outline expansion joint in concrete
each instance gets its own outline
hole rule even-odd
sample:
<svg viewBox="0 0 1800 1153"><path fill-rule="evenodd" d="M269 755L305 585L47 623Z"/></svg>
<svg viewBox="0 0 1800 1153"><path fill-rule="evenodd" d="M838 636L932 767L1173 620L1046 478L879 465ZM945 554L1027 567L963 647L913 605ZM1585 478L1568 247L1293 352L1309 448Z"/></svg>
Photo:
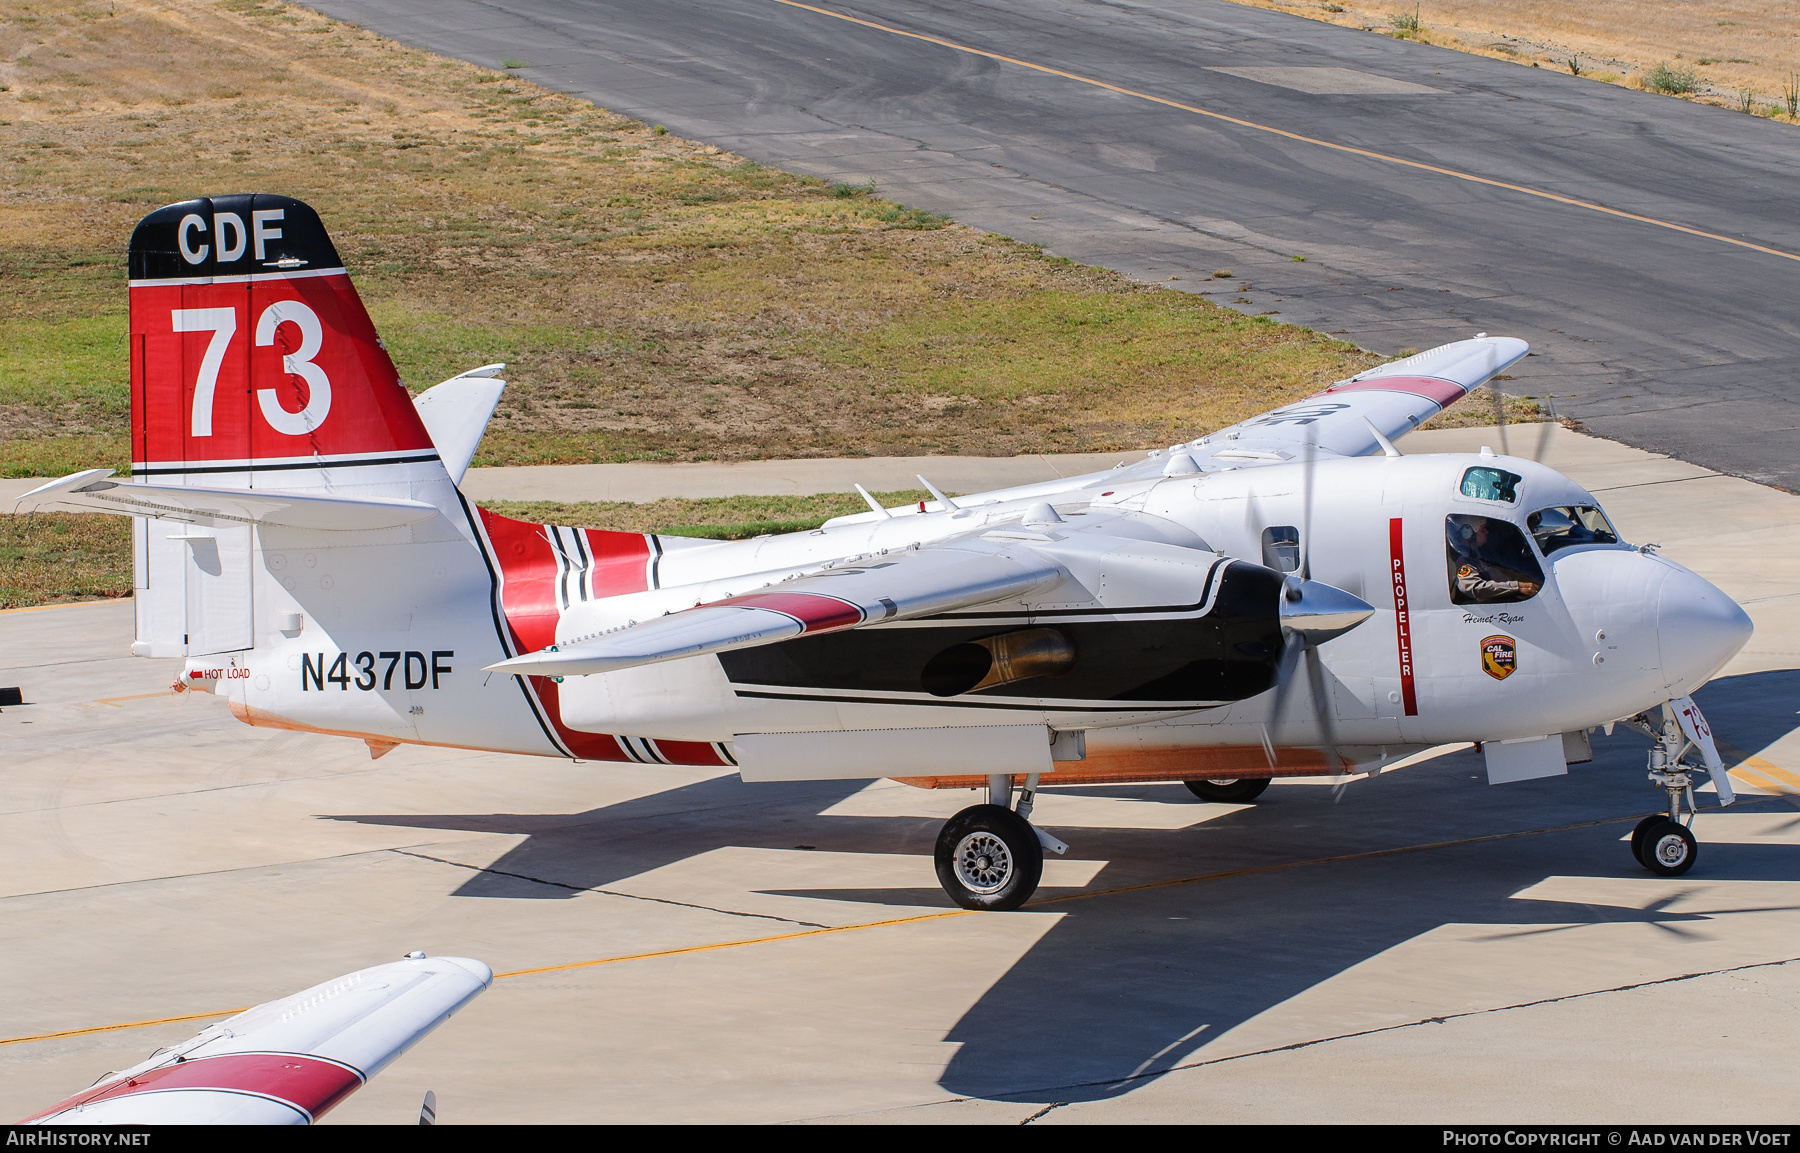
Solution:
<svg viewBox="0 0 1800 1153"><path fill-rule="evenodd" d="M1051 1092L1102 1087L1119 1088L1136 1081L1152 1080L1169 1074L1309 1048L1321 1045L1413 1029L1425 1025L1442 1025L1455 1020L1478 1017L1691 981L1703 978L1777 967L1800 962L1800 957L1791 957L1630 983L1499 1006L1429 1017L1392 1025L1310 1039L1232 1055L1174 1065L1165 1069L1144 1071L1117 1077L1037 1089L1016 1090L992 1095L988 1100L1002 1100L1028 1094L1034 1096ZM1023 1120L1020 1124L1030 1124L1069 1102L1057 1102L1040 1109Z"/></svg>
<svg viewBox="0 0 1800 1153"><path fill-rule="evenodd" d="M831 927L824 924L765 914L707 906L598 887L580 886L519 873L468 864L401 849L388 849L390 853L480 873L520 880L573 892L598 894L749 919L762 919L809 928L821 929Z"/></svg>

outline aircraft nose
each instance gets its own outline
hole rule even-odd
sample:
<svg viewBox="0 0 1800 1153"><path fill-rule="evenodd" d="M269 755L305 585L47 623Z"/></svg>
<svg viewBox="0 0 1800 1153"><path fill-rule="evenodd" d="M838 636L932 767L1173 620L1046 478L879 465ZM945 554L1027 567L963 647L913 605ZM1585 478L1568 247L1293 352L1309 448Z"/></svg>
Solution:
<svg viewBox="0 0 1800 1153"><path fill-rule="evenodd" d="M1687 695L1713 675L1746 644L1753 632L1753 623L1741 607L1716 586L1686 569L1674 568L1663 581L1658 608L1658 640L1662 667L1667 677L1670 697Z"/></svg>

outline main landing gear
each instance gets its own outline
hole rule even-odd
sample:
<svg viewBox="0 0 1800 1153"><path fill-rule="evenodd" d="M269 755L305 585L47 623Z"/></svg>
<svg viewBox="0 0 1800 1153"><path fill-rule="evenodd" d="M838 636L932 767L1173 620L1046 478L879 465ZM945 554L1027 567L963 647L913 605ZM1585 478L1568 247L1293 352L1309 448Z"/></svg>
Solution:
<svg viewBox="0 0 1800 1153"><path fill-rule="evenodd" d="M1648 773L1650 782L1667 793L1667 811L1646 816L1633 830L1630 843L1634 857L1649 871L1660 876L1678 876L1687 872L1697 859L1698 845L1690 827L1697 811L1692 790L1692 773L1696 768L1683 762L1681 758L1696 746L1683 731L1672 708L1666 708L1660 730L1642 715L1632 719L1635 725L1652 736L1656 743L1649 752ZM1688 811L1685 821L1682 816L1683 803Z"/></svg>
<svg viewBox="0 0 1800 1153"><path fill-rule="evenodd" d="M1204 801L1219 803L1247 804L1252 802L1268 788L1271 782L1269 777L1256 778L1196 780L1182 782L1193 795Z"/></svg>
<svg viewBox="0 0 1800 1153"><path fill-rule="evenodd" d="M1034 827L1029 820L1040 777L1030 774L1015 799L1012 776L989 776L988 803L968 807L949 819L937 839L934 860L937 875L948 896L963 908L1000 911L1016 909L1032 896L1041 879L1044 848L1063 855L1069 846Z"/></svg>

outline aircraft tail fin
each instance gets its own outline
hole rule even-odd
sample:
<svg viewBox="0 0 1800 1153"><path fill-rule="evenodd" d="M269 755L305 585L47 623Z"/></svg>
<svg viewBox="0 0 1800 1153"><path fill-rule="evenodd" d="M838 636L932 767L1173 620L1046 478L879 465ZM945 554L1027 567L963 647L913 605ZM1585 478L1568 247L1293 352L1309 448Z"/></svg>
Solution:
<svg viewBox="0 0 1800 1153"><path fill-rule="evenodd" d="M148 214L134 230L129 251L133 472L143 478L212 478L239 473L246 487L304 488L332 486L323 469L436 462L437 452L318 215L298 199L265 194L239 194L183 201Z"/></svg>

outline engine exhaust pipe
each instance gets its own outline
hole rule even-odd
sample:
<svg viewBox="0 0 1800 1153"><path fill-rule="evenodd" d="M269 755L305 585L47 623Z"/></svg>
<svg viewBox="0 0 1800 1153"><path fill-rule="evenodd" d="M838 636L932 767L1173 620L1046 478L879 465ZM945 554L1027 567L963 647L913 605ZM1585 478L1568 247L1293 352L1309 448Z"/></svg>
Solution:
<svg viewBox="0 0 1800 1153"><path fill-rule="evenodd" d="M934 696L947 697L1040 677L1063 676L1073 669L1076 657L1074 646L1064 634L1051 628L1032 628L953 645L930 658L921 673L922 687Z"/></svg>

